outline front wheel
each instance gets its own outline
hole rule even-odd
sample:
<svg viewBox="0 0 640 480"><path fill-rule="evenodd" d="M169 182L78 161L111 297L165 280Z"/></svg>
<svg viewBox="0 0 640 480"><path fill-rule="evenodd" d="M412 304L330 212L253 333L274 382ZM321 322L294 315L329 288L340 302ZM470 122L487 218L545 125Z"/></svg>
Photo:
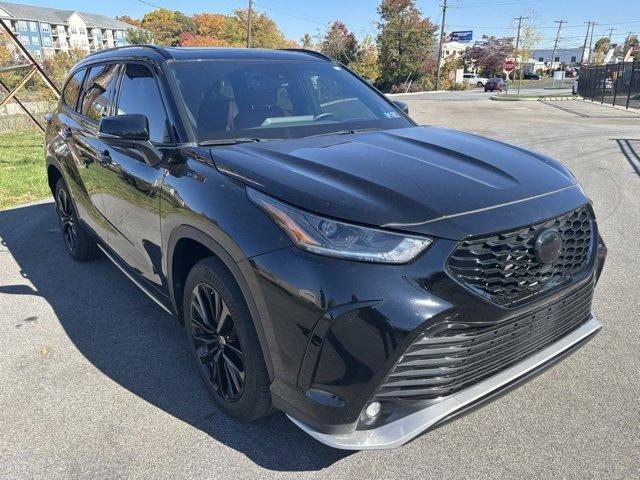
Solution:
<svg viewBox="0 0 640 480"><path fill-rule="evenodd" d="M270 412L271 402L268 374L258 337L249 311L241 291L232 275L220 261L214 258L207 258L197 263L188 275L183 301L183 310L188 348L196 367L210 394L223 412L241 421L253 421Z"/></svg>
<svg viewBox="0 0 640 480"><path fill-rule="evenodd" d="M477 82L477 87L482 87L483 85L484 84L480 81Z"/></svg>

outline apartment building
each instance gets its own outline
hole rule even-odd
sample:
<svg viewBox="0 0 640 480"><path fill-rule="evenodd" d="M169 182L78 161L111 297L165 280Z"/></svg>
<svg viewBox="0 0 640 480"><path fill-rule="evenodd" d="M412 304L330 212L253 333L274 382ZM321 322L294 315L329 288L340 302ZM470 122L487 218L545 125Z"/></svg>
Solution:
<svg viewBox="0 0 640 480"><path fill-rule="evenodd" d="M37 59L48 58L61 51L67 52L74 49L78 49L90 52L113 47L127 45L126 31L133 26L121 21L102 15L76 11L64 10L20 4L9 3L0 1L0 18L13 32L30 53Z"/></svg>

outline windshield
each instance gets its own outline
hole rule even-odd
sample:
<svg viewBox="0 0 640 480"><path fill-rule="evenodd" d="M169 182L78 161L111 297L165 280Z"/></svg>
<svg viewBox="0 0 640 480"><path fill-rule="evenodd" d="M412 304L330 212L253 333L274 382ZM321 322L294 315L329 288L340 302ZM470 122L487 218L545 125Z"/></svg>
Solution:
<svg viewBox="0 0 640 480"><path fill-rule="evenodd" d="M359 79L335 63L322 61L232 60L217 60L174 61L168 62L187 110L186 114L200 143L222 139L247 138L273 139L278 138L297 138L346 130L403 128L413 125L391 103L378 95Z"/></svg>

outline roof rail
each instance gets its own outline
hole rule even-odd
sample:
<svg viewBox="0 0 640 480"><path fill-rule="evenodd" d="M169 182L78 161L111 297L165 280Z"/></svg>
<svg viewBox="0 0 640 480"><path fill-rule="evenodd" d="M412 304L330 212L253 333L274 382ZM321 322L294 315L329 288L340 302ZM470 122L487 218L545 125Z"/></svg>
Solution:
<svg viewBox="0 0 640 480"><path fill-rule="evenodd" d="M85 58L105 52L116 51L125 49L130 48L148 48L155 51L161 55L166 59L173 59L173 56L164 48L160 46L151 44L130 44L132 45L119 46L100 50L93 52L88 55L83 58Z"/></svg>
<svg viewBox="0 0 640 480"><path fill-rule="evenodd" d="M295 51L308 54L311 55L324 59L324 60L332 62L336 60L323 53L314 50L301 48L282 48L277 50L288 51Z"/></svg>

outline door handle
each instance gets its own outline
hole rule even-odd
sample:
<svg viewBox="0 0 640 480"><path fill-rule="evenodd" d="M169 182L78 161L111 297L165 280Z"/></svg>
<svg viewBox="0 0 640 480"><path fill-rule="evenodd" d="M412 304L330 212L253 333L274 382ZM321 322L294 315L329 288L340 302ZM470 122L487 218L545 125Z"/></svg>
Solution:
<svg viewBox="0 0 640 480"><path fill-rule="evenodd" d="M105 149L99 151L99 158L101 165L105 167L113 163L112 156L111 158L109 150Z"/></svg>

